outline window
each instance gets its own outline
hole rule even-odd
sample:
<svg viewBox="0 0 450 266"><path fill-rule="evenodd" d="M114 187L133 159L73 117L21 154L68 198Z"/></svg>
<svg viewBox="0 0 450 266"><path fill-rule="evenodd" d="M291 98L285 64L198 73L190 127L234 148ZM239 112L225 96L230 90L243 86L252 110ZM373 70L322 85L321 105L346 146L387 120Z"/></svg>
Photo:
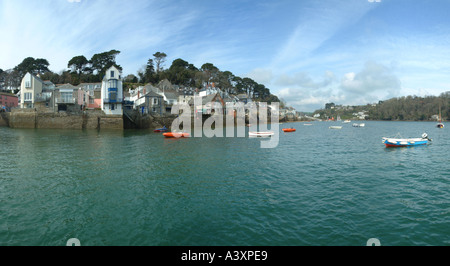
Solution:
<svg viewBox="0 0 450 266"><path fill-rule="evenodd" d="M153 98L153 104L157 104L158 103L158 99L157 98Z"/></svg>
<svg viewBox="0 0 450 266"><path fill-rule="evenodd" d="M31 88L31 81L25 81L25 88Z"/></svg>
<svg viewBox="0 0 450 266"><path fill-rule="evenodd" d="M115 88L109 88L108 90L108 94L110 102L116 102L117 100L117 89Z"/></svg>
<svg viewBox="0 0 450 266"><path fill-rule="evenodd" d="M27 101L32 101L32 93L24 93L24 100Z"/></svg>
<svg viewBox="0 0 450 266"><path fill-rule="evenodd" d="M111 109L110 107L111 110L115 110L115 105L113 104L111 104Z"/></svg>
<svg viewBox="0 0 450 266"><path fill-rule="evenodd" d="M114 75L114 71L111 71L110 74L110 75L113 79Z"/></svg>
<svg viewBox="0 0 450 266"><path fill-rule="evenodd" d="M116 80L109 80L109 88L117 88L118 86L118 81Z"/></svg>
<svg viewBox="0 0 450 266"><path fill-rule="evenodd" d="M69 92L61 92L61 98L64 104L65 103L71 103L73 98L73 93Z"/></svg>

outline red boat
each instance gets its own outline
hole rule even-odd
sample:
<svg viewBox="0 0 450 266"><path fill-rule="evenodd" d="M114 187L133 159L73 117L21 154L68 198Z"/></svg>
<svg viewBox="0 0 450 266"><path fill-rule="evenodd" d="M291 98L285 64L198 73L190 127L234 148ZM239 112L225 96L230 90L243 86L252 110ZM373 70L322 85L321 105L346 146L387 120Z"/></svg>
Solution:
<svg viewBox="0 0 450 266"><path fill-rule="evenodd" d="M190 137L190 134L189 133L175 132L166 132L168 133L163 133L163 136L167 138L185 138Z"/></svg>
<svg viewBox="0 0 450 266"><path fill-rule="evenodd" d="M293 128L283 128L282 130L285 132L294 132L297 130Z"/></svg>

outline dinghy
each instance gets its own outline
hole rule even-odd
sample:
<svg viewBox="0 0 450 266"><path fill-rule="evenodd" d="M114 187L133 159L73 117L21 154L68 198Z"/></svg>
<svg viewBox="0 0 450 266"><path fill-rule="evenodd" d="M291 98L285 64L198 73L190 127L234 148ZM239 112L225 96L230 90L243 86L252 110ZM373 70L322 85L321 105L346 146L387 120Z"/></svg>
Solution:
<svg viewBox="0 0 450 266"><path fill-rule="evenodd" d="M274 135L274 133L272 132L249 132L249 137L270 137Z"/></svg>
<svg viewBox="0 0 450 266"><path fill-rule="evenodd" d="M166 132L168 129L164 126L163 128L159 128L154 130L154 132Z"/></svg>
<svg viewBox="0 0 450 266"><path fill-rule="evenodd" d="M163 136L167 138L185 138L190 137L190 134L189 133L177 132L166 132L168 133L163 133Z"/></svg>
<svg viewBox="0 0 450 266"><path fill-rule="evenodd" d="M391 138L383 137L382 140L386 147L406 147L424 145L428 144L431 140L426 133L424 133L421 138L395 138L397 137Z"/></svg>

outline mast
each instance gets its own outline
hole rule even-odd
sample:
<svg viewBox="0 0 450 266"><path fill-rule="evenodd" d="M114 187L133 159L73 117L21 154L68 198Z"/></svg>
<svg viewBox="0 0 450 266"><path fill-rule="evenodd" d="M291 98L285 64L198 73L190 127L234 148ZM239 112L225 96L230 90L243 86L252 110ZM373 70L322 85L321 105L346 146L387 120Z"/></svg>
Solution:
<svg viewBox="0 0 450 266"><path fill-rule="evenodd" d="M439 123L442 123L441 112L441 106L439 102Z"/></svg>

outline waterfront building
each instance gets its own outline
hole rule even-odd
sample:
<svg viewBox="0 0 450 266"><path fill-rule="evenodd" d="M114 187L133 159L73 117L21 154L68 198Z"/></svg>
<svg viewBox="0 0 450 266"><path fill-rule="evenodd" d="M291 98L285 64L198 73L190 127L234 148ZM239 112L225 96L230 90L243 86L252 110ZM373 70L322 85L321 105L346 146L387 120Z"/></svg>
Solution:
<svg viewBox="0 0 450 266"><path fill-rule="evenodd" d="M201 97L198 95L196 96L201 98L201 104L196 102L196 100L195 96L190 100L189 104L191 107L191 111L195 116L205 114L209 115L215 113L215 106L220 105L221 109L222 107L222 112L225 112L225 108L226 108L225 102L222 98L219 93L214 93L216 94L210 94L206 96ZM197 106L195 105L198 104Z"/></svg>
<svg viewBox="0 0 450 266"><path fill-rule="evenodd" d="M247 94L240 94L236 96L239 100L240 101L246 103L244 104L250 103L252 102L252 98Z"/></svg>
<svg viewBox="0 0 450 266"><path fill-rule="evenodd" d="M51 107L52 106L54 111L71 111L77 109L78 111L79 107L77 101L78 96L78 92L77 87L74 86L68 83L66 84L57 84L53 92L51 103Z"/></svg>
<svg viewBox="0 0 450 266"><path fill-rule="evenodd" d="M30 73L26 73L22 80L20 90L20 108L34 108L35 106L36 101L39 95L42 93L43 89L43 82L41 79L34 75Z"/></svg>
<svg viewBox="0 0 450 266"><path fill-rule="evenodd" d="M13 108L18 107L18 97L12 93L0 92L0 111L10 111L12 107Z"/></svg>
<svg viewBox="0 0 450 266"><path fill-rule="evenodd" d="M103 83L100 82L96 83L82 83L78 85L79 89L78 90L78 104L82 106L86 109L94 109L101 108L101 88L102 84Z"/></svg>
<svg viewBox="0 0 450 266"><path fill-rule="evenodd" d="M50 103L52 96L53 90L55 89L55 85L50 81L44 81L39 78L39 76L36 76L28 72L23 78L21 84L19 95L19 107L22 108L48 107Z"/></svg>
<svg viewBox="0 0 450 266"><path fill-rule="evenodd" d="M107 70L102 82L101 91L101 109L108 115L123 115L123 110L122 106L123 104L123 87L121 73L114 65Z"/></svg>
<svg viewBox="0 0 450 266"><path fill-rule="evenodd" d="M165 108L165 104L163 95L156 93L160 90L158 88L154 87L150 84L145 85L147 86L140 86L134 90L130 90L130 94L129 101L134 103L134 109L136 109L143 114L161 115L165 115L166 111Z"/></svg>

